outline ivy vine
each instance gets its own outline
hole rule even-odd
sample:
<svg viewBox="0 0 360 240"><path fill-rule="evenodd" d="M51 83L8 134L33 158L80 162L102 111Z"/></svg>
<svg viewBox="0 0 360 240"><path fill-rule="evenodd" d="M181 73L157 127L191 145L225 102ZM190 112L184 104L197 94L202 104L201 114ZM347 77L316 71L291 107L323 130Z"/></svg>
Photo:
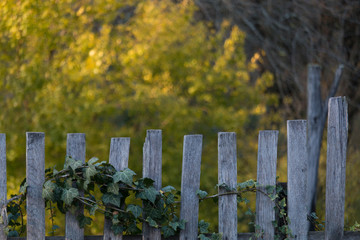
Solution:
<svg viewBox="0 0 360 240"><path fill-rule="evenodd" d="M149 178L142 178L134 179L136 173L128 168L118 172L111 164L104 161L100 162L97 158L92 158L84 164L68 156L65 160L64 168L59 171L54 167L45 170L45 181L43 188L42 196L45 200L46 208L50 213L52 226L50 234L54 235L59 227L54 224L55 208L64 214L68 211L75 213L82 206L86 211L77 217L80 227L91 225L95 212L103 213L107 219L111 220L111 230L116 234L127 234L132 235L141 233L140 224L146 222L152 227L159 228L165 238L173 236L185 228L185 221L179 217L178 211L181 198L180 192L171 186L164 187L160 190L156 190L153 185L154 181ZM200 190L196 191L200 202L210 199L215 199L223 195L236 194L238 203L249 203L245 193L252 192L259 192L269 197L274 202L278 221L273 222L276 232L275 239L288 239L292 236L288 225L289 221L286 211L286 202L284 191L281 186L267 186L261 187L255 180L249 180L238 184L236 188L231 188L225 184L220 184L216 187L226 190L221 193L209 196L207 192ZM26 189L27 185L25 179L20 186L20 194L12 197L7 203L7 236L19 236L24 233L26 229L24 220L25 212ZM221 234L217 233L209 234L209 223L202 220L199 223L199 240L221 240ZM256 231L251 239L261 238L263 233L260 227L253 223ZM253 215L255 214L249 207L246 215Z"/></svg>

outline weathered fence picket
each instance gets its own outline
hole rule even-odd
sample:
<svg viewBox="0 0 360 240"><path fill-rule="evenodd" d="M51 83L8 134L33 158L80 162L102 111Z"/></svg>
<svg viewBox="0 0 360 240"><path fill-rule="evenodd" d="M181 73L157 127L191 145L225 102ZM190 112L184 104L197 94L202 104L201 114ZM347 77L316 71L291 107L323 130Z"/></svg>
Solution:
<svg viewBox="0 0 360 240"><path fill-rule="evenodd" d="M344 228L344 216L345 194L345 178L346 156L347 145L348 123L347 104L346 99L342 97L331 98L329 102L328 122L327 147L327 160L326 183L326 199L325 240L333 240L342 239Z"/></svg>
<svg viewBox="0 0 360 240"><path fill-rule="evenodd" d="M307 169L306 138L306 127L307 125L306 120L289 120L287 123L287 139L288 143L287 147L288 159L288 181L287 190L288 194L287 198L288 208L288 215L290 219L290 228L295 237L300 240L307 239L308 232L308 228L307 213L308 215L306 198L307 194Z"/></svg>
<svg viewBox="0 0 360 240"><path fill-rule="evenodd" d="M181 201L181 208L180 217L186 221L186 225L185 230L182 230L180 234L180 240L196 240L198 235L198 218L199 204L198 197L196 193L200 188L201 157L202 153L202 135L188 135L184 136L183 153L181 189L182 196Z"/></svg>
<svg viewBox="0 0 360 240"><path fill-rule="evenodd" d="M86 145L85 134L81 133L67 133L67 138L66 155L71 157L76 160L85 163L86 151ZM84 237L84 229L79 226L77 219L76 219L78 215L83 214L83 208L73 214L70 212L66 212L65 235L68 240L82 240Z"/></svg>
<svg viewBox="0 0 360 240"><path fill-rule="evenodd" d="M260 131L259 135L258 146L257 178L257 181L260 186L259 189L263 192L267 193L266 187L267 185L274 186L276 185L276 175L277 157L278 131ZM274 239L274 228L272 223L275 219L275 209L274 211L275 204L270 198L259 192L257 192L256 197L256 224L259 225L264 234L264 239Z"/></svg>
<svg viewBox="0 0 360 240"><path fill-rule="evenodd" d="M320 65L314 64L308 65L308 77L307 82L308 92L308 96L307 129L307 142L308 164L308 187L307 185L308 193L307 192L308 200L307 198L308 206L308 213L315 209L316 199L316 191L318 175L319 158L320 154L322 137L323 130L325 125L326 119L325 109L324 109L321 96L321 69Z"/></svg>
<svg viewBox="0 0 360 240"><path fill-rule="evenodd" d="M43 133L28 132L26 135L26 179L28 185L27 190L27 199L26 203L27 213L27 240L45 240L45 202L42 196L42 187L44 183L45 179L45 134Z"/></svg>
<svg viewBox="0 0 360 240"><path fill-rule="evenodd" d="M232 132L222 132L218 134L218 184L225 184L232 189L236 189L237 179L237 162L236 139L236 134ZM235 194L229 195L219 196L219 232L223 234L223 240L237 240L237 197ZM225 193L226 189L219 187L219 194Z"/></svg>
<svg viewBox="0 0 360 240"><path fill-rule="evenodd" d="M128 167L129 154L130 146L130 138L126 138L122 137L123 138L113 138L111 139L110 148L109 159L109 163L113 165L117 171L119 171L123 170ZM116 235L115 236L113 232L111 229L111 222L113 222L109 219L105 218L104 223L104 233L103 240L121 240L123 239L122 234Z"/></svg>
<svg viewBox="0 0 360 240"><path fill-rule="evenodd" d="M326 230L322 232L308 232L309 225L307 217L311 195L309 189L312 179L308 174L309 167L307 145L307 124L305 120L293 120L287 122L288 156L287 209L290 220L290 228L295 239L324 240L351 240L360 239L360 232L344 232L345 176L347 136L348 127L347 110L347 103L345 98L331 98L329 102L326 193ZM28 132L26 137L27 199L27 239L72 240L163 240L159 230L151 227L147 223L143 223L143 236L114 235L110 230L111 221L105 219L103 236L84 236L84 231L79 226L75 216L67 212L65 226L65 237L45 237L45 205L42 196L42 188L45 178L44 174L45 158L45 133L34 133ZM173 240L197 240L198 228L199 200L196 193L200 186L200 174L202 150L202 135L188 135L184 137L181 188L181 204L180 217L187 221L185 230L181 231L179 236L169 238ZM267 192L266 185L276 186L276 174L278 131L260 131L259 136L258 149L257 188L263 192ZM236 134L232 132L220 132L218 136L218 183L235 189L237 181L237 165ZM237 206L236 195L219 186L219 230L223 235L223 240L245 240L252 236L252 233L237 233ZM162 185L161 175L162 169L162 130L148 130L143 149L143 177L153 178L155 189L160 190ZM275 218L274 203L266 196L258 192L256 196L256 222L264 233L262 239L270 240L274 238L274 229L272 222ZM130 138L111 138L109 161L117 170L123 170L128 166L130 143ZM68 134L66 155L70 156L78 161L85 162L85 134L80 133ZM0 134L0 208L4 216L4 205L7 201L6 196L6 134ZM4 224L0 224L0 240L6 240L3 229ZM22 240L25 238L9 238L13 240Z"/></svg>
<svg viewBox="0 0 360 240"><path fill-rule="evenodd" d="M160 190L162 185L162 130L148 130L143 148L143 177L150 178L154 180L154 185L155 189ZM152 228L147 223L143 223L143 240L161 240L161 234L160 229Z"/></svg>

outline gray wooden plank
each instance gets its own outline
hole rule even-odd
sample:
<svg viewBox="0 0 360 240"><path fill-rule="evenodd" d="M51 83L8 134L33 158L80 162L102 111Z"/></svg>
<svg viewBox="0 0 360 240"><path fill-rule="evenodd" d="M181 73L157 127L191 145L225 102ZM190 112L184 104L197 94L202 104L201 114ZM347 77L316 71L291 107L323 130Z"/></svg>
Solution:
<svg viewBox="0 0 360 240"><path fill-rule="evenodd" d="M323 133L326 120L326 114L323 113L328 109L324 109L321 94L321 88L320 84L321 76L321 67L316 64L311 64L308 68L308 78L307 82L308 92L308 104L307 121L308 125L307 134L307 141L308 163L308 179L307 183L308 189L308 197L307 201L309 214L315 209L316 199L316 194L318 174L319 160Z"/></svg>
<svg viewBox="0 0 360 240"><path fill-rule="evenodd" d="M112 164L115 168L118 171L125 170L123 169L128 168L128 164L130 147L130 138L126 137L120 137L118 138L112 138L111 141L109 159L110 164Z"/></svg>
<svg viewBox="0 0 360 240"><path fill-rule="evenodd" d="M7 180L6 159L6 135L1 133L0 136L0 206L1 216L3 216L2 220L3 224L0 224L0 240L5 240L6 238L5 231L4 233L4 228L7 224L7 218L5 214L4 214L6 210L7 192Z"/></svg>
<svg viewBox="0 0 360 240"><path fill-rule="evenodd" d="M237 161L236 138L236 134L233 132L219 132L218 135L218 184L223 184L224 183L231 188L236 188L237 180ZM223 240L237 240L237 195L228 195L226 196L219 196L219 232L223 234ZM219 188L219 194L226 192L226 189Z"/></svg>
<svg viewBox="0 0 360 240"><path fill-rule="evenodd" d="M326 195L325 240L335 240L342 239L344 228L344 216L345 194L346 157L348 130L348 115L347 102L345 97L338 97L334 98L330 98L329 102L328 123L327 146L327 161L326 184Z"/></svg>
<svg viewBox="0 0 360 240"><path fill-rule="evenodd" d="M202 135L184 135L183 153L182 168L181 197L181 205L180 218L186 221L185 229L180 232L180 240L194 240L198 239L198 225L199 205L199 201L198 197L196 193L200 186L201 159L202 153Z"/></svg>
<svg viewBox="0 0 360 240"><path fill-rule="evenodd" d="M130 138L113 138L111 139L110 148L109 159L109 163L113 165L117 171L119 171L123 170L128 167L129 152L130 146ZM104 233L103 240L122 240L123 238L122 234L116 235L115 236L113 232L111 229L111 220L105 218L104 225Z"/></svg>
<svg viewBox="0 0 360 240"><path fill-rule="evenodd" d="M154 186L157 190L161 189L162 182L161 178L162 170L162 130L147 130L147 134L143 148L143 177L151 178L155 181ZM159 229L154 228L150 227L147 223L143 223L143 240L161 240L161 233Z"/></svg>
<svg viewBox="0 0 360 240"><path fill-rule="evenodd" d="M27 214L27 240L38 240L45 239L45 203L42 197L42 189L45 179L45 133L27 132L26 135L26 177L28 186L27 189L27 198L26 202Z"/></svg>
<svg viewBox="0 0 360 240"><path fill-rule="evenodd" d="M71 157L85 164L86 145L85 138L85 133L67 133L67 142L66 155ZM76 218L78 215L83 213L83 208L74 214L68 212L66 213L65 234L67 240L84 240L84 229L80 228L80 227Z"/></svg>
<svg viewBox="0 0 360 240"><path fill-rule="evenodd" d="M306 127L307 125L306 120L289 120L287 123L287 139L288 143L287 147L288 155L288 196L287 202L288 206L288 215L290 219L290 223L289 225L292 232L296 239L307 239L309 224L307 220L307 212L308 214L306 198L307 200L307 164L306 131Z"/></svg>
<svg viewBox="0 0 360 240"><path fill-rule="evenodd" d="M259 135L258 144L258 151L257 174L257 182L262 186L258 187L264 192L266 192L266 186L269 185L276 186L276 175L277 157L278 131L260 131ZM274 228L272 222L275 218L274 202L267 196L257 191L256 198L256 224L259 225L264 234L262 239L266 239L270 240L274 239Z"/></svg>

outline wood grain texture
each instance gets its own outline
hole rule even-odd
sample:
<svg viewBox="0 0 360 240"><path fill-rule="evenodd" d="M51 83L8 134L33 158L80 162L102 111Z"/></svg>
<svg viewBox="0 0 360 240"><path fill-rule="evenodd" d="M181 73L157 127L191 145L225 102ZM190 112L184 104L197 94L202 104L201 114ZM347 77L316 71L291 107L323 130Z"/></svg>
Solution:
<svg viewBox="0 0 360 240"><path fill-rule="evenodd" d="M321 66L312 64L308 68L308 78L307 82L308 92L308 104L307 121L308 125L307 134L307 141L308 163L308 179L307 184L308 188L308 197L307 201L309 214L315 210L318 173L320 152L323 133L326 121L326 115L323 111L327 111L327 107L323 109L323 104L321 94L321 88L320 84L321 76Z"/></svg>
<svg viewBox="0 0 360 240"><path fill-rule="evenodd" d="M78 161L85 163L86 148L85 135L84 133L69 133L67 135L67 139L66 156L70 156ZM73 214L69 212L66 213L65 235L68 240L83 240L84 236L84 229L80 228L80 227L76 218L79 214L83 214L83 207L77 213Z"/></svg>
<svg viewBox="0 0 360 240"><path fill-rule="evenodd" d="M155 181L154 186L157 190L161 189L162 182L161 178L162 170L162 130L147 130L147 134L143 148L143 177L151 178ZM161 233L159 229L153 228L148 225L149 224L143 223L143 240L161 240Z"/></svg>
<svg viewBox="0 0 360 240"><path fill-rule="evenodd" d="M236 134L233 132L219 132L218 135L218 184L223 184L224 183L231 188L236 188L237 180L237 161L236 138ZM219 196L219 232L223 234L223 240L237 240L237 195L228 195L226 196ZM219 187L219 193L223 193L227 191Z"/></svg>
<svg viewBox="0 0 360 240"><path fill-rule="evenodd" d="M260 131L259 135L258 144L258 151L257 174L257 182L261 185L260 189L264 192L266 192L266 186L269 185L276 186L276 177L277 155L278 136L279 132L277 131ZM272 240L274 239L274 228L272 222L275 218L274 202L270 198L259 192L257 192L256 197L256 224L260 226L262 231L264 232L263 239Z"/></svg>
<svg viewBox="0 0 360 240"><path fill-rule="evenodd" d="M183 152L182 168L181 197L181 207L180 218L186 221L185 229L180 232L180 240L194 240L198 239L198 226L199 204L199 199L196 193L200 186L201 159L202 153L202 135L188 135L184 137Z"/></svg>
<svg viewBox="0 0 360 240"><path fill-rule="evenodd" d="M344 224L345 187L346 159L348 128L348 109L347 102L345 97L337 97L335 98L330 98L329 102L328 123L327 146L327 161L326 184L326 196L325 239L328 240L339 240L343 238Z"/></svg>
<svg viewBox="0 0 360 240"><path fill-rule="evenodd" d="M45 179L45 133L26 132L26 179L28 185L27 190L27 197L26 201L27 213L27 240L40 240L45 239L45 203L42 197L42 190Z"/></svg>
<svg viewBox="0 0 360 240"><path fill-rule="evenodd" d="M114 166L117 171L119 171L123 170L128 167L129 154L130 144L130 138L113 138L111 139L110 148L109 159L109 163ZM111 219L106 219L105 217L104 226L104 233L103 240L122 240L123 238L122 234L116 235L115 236L112 230L111 231L111 226L112 222Z"/></svg>
<svg viewBox="0 0 360 240"><path fill-rule="evenodd" d="M288 143L287 147L288 155L288 196L288 215L290 219L290 223L289 225L292 232L296 239L307 239L309 226L307 219L307 215L308 211L307 206L307 164L306 131L306 127L307 125L306 120L291 120L287 122L287 139Z"/></svg>
<svg viewBox="0 0 360 240"><path fill-rule="evenodd" d="M6 236L4 230L4 225L6 226L7 222L7 218L5 214L7 197L7 185L6 156L6 135L4 134L0 134L0 206L1 216L3 216L2 221L5 224L0 224L0 240L5 240Z"/></svg>

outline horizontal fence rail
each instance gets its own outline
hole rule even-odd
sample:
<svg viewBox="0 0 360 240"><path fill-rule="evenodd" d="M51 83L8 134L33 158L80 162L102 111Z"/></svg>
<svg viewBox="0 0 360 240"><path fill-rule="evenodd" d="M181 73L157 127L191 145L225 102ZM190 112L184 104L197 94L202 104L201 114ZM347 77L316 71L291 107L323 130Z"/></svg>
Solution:
<svg viewBox="0 0 360 240"><path fill-rule="evenodd" d="M287 202L287 211L290 221L290 227L295 239L308 239L345 240L360 239L360 232L344 232L345 179L346 151L348 124L346 99L342 97L330 98L328 117L327 177L326 182L326 227L324 232L309 232L309 223L307 219L308 207L308 186L312 186L308 179L308 169L309 163L307 151L307 122L303 120L292 120L287 122L287 159L288 163ZM153 240L163 239L159 229L153 228L146 223L142 225L143 234L138 236L115 235L110 231L111 221L105 218L104 227L104 232L102 236L84 236L84 230L79 227L76 217L83 212L83 208L77 213L67 213L65 223L65 236L51 237L45 237L45 208L41 190L45 180L44 170L45 162L45 133L27 132L26 137L26 172L28 186L27 199L27 226L26 237L13 237L7 239L18 240L36 240L40 239L55 240ZM232 188L236 188L237 176L237 163L236 132L220 132L218 138L219 228L218 231L223 234L223 240L232 240L249 239L255 233L237 233L237 196L233 194L226 194L222 184ZM181 200L180 217L186 221L184 230L178 236L167 239L194 240L198 238L198 224L199 202L197 191L200 187L200 175L203 140L203 135L184 135L181 186L182 195ZM265 193L265 186L269 185L276 186L277 150L279 131L260 131L258 142L257 177L257 189ZM154 188L160 191L162 184L162 130L148 130L143 148L143 176L154 179ZM263 232L262 239L273 239L275 234L273 222L276 218L274 209L275 203L266 196L257 192L256 199L256 223ZM110 144L109 162L119 171L127 168L129 159L130 138L112 138ZM67 155L84 163L86 156L86 146L85 133L69 133L67 137ZM0 134L0 206L2 210L6 201L6 134ZM0 240L5 240L4 228L7 218L0 227Z"/></svg>

